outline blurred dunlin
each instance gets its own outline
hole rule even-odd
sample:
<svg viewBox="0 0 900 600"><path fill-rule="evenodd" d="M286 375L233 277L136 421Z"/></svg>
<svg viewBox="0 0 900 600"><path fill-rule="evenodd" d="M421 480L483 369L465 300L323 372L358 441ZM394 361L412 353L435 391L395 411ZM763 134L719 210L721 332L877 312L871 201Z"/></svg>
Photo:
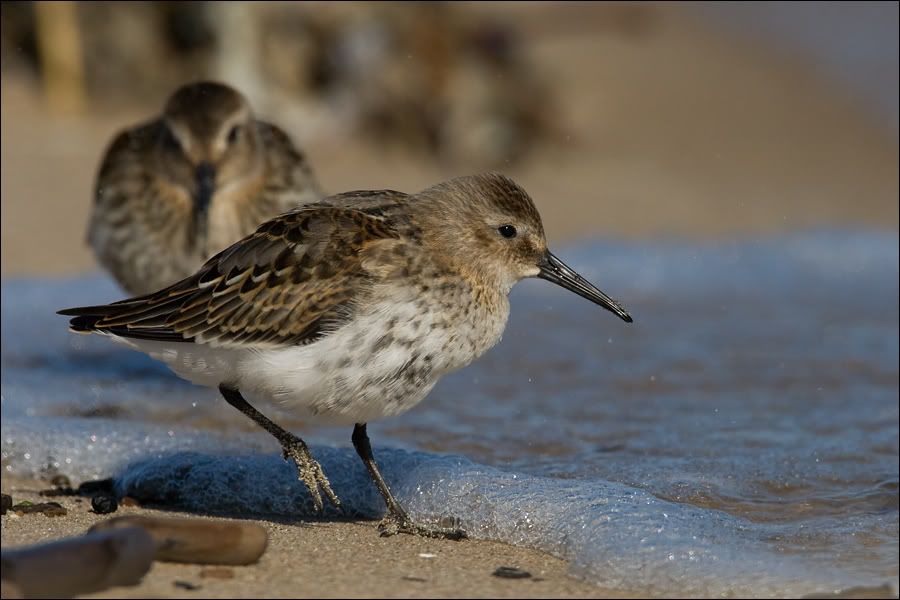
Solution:
<svg viewBox="0 0 900 600"><path fill-rule="evenodd" d="M279 439L286 458L293 459L319 510L323 506L320 489L334 505L340 505L326 477L304 442L266 418L249 403L274 402L308 419L356 425L351 440L388 506L382 533L402 532L456 538L464 535L458 530L427 527L411 521L383 481L373 457L366 431L367 421L400 414L420 402L441 376L468 364L498 342L509 315L508 292L515 283L524 277L539 277L561 285L631 322L626 310L572 270L548 250L540 217L527 193L503 175L487 174L454 179L412 195L387 190L344 193L277 217L206 263L196 274L158 292L108 305L64 310L73 331L106 333L168 364L175 372L194 383L218 387L225 399Z"/></svg>
<svg viewBox="0 0 900 600"><path fill-rule="evenodd" d="M193 274L214 254L254 231L261 223L292 208L321 198L320 190L304 158L284 132L272 124L255 119L246 99L237 91L220 83L202 82L183 86L170 97L160 117L122 132L113 141L104 158L96 182L95 203L87 237L99 261L129 293L145 295Z"/></svg>

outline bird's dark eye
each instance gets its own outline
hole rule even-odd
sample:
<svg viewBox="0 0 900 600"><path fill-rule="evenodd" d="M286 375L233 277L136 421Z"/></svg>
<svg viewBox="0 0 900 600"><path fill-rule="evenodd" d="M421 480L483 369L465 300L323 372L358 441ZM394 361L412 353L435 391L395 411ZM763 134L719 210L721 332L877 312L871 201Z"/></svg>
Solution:
<svg viewBox="0 0 900 600"><path fill-rule="evenodd" d="M508 225L503 225L498 228L498 231L503 237L508 239L516 237L517 233L516 228L512 225L506 224Z"/></svg>
<svg viewBox="0 0 900 600"><path fill-rule="evenodd" d="M229 144L234 144L238 139L240 135L242 127L239 125L234 125L230 130L228 134L227 140Z"/></svg>

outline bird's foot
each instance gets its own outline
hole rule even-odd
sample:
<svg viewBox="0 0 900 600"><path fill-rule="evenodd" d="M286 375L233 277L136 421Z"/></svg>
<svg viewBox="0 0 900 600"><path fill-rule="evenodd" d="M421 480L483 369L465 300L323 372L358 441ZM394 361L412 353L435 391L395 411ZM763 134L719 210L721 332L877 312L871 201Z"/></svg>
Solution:
<svg viewBox="0 0 900 600"><path fill-rule="evenodd" d="M306 444L298 439L296 442L283 445L283 455L286 460L292 460L296 465L299 478L306 486L312 498L317 512L322 512L324 506L320 491L324 493L332 505L339 508L342 504L334 492L328 479L325 475L321 466L312 456Z"/></svg>
<svg viewBox="0 0 900 600"><path fill-rule="evenodd" d="M378 529L382 537L387 537L401 533L416 535L423 537L452 540L457 541L468 537L465 531L457 527L447 527L423 525L413 522L401 508L397 507L397 509L389 512L378 525Z"/></svg>

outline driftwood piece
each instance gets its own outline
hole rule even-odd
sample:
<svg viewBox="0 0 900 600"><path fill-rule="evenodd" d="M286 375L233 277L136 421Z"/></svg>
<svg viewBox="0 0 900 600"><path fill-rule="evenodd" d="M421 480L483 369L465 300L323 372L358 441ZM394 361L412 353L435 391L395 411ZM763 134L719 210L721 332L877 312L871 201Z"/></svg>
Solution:
<svg viewBox="0 0 900 600"><path fill-rule="evenodd" d="M135 526L107 531L93 532L83 536L17 549L3 549L2 554L2 575L4 594L8 591L26 598L63 598L99 591L113 586L132 585L138 583L151 566L156 550L154 539L143 529Z"/></svg>
<svg viewBox="0 0 900 600"><path fill-rule="evenodd" d="M206 519L166 518L143 516L123 516L104 521L92 527L90 531L105 531L125 527L142 527L152 536L157 545L156 560L172 562L230 565L245 565L255 563L265 551L267 544L267 534L264 528L256 524L236 521L215 521Z"/></svg>

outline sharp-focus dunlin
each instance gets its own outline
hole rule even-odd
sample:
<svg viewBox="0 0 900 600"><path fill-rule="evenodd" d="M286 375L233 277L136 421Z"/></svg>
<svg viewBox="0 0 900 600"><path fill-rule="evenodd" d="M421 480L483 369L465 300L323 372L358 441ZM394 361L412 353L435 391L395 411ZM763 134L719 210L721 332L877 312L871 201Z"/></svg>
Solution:
<svg viewBox="0 0 900 600"><path fill-rule="evenodd" d="M183 86L170 97L161 116L118 134L107 151L97 177L94 208L87 237L100 263L107 268L126 291L133 294L147 294L195 273L210 257L255 230L261 223L296 206L320 199L322 195L305 159L280 128L255 118L248 103L239 92L221 83L203 82Z"/></svg>
<svg viewBox="0 0 900 600"><path fill-rule="evenodd" d="M458 538L462 532L413 524L391 493L376 466L365 428L368 421L402 413L421 401L441 376L467 365L499 341L509 313L508 291L520 278L538 277L554 282L613 312L627 323L632 320L623 307L576 273L548 250L540 216L526 192L505 175L485 174L454 179L412 195L389 190L348 192L279 216L207 262L196 274L156 293L103 306L67 309L72 331L108 334L168 364L175 372L194 383L218 387L225 399L279 439L286 459L293 459L318 508L323 507L319 489L336 505L340 504L319 464L312 457L305 443L261 414L250 402L274 402L311 420L355 424L352 441L387 505L382 531Z"/></svg>

